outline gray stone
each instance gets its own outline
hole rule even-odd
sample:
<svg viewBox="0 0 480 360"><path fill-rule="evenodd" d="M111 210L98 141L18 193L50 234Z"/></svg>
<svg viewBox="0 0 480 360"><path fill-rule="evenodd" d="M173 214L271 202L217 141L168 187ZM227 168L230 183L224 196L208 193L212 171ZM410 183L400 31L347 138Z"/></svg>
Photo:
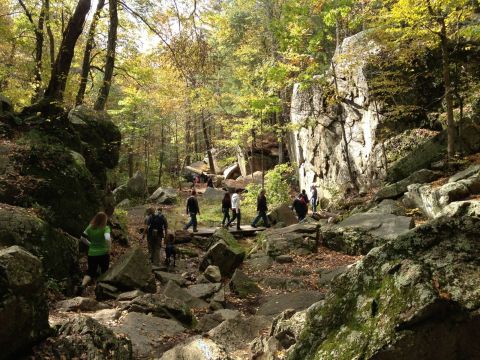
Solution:
<svg viewBox="0 0 480 360"><path fill-rule="evenodd" d="M221 281L221 273L219 268L217 267L219 266L211 265L207 267L204 272L204 275L207 280L211 282L217 283Z"/></svg>
<svg viewBox="0 0 480 360"><path fill-rule="evenodd" d="M269 212L268 215L269 220L272 225L279 224L283 224L283 226L287 226L297 224L298 220L293 212L289 207L288 204L282 204Z"/></svg>
<svg viewBox="0 0 480 360"><path fill-rule="evenodd" d="M154 273L156 278L163 284L167 284L170 280L175 282L176 283L180 286L184 286L186 284L186 280L179 274L162 271L155 271Z"/></svg>
<svg viewBox="0 0 480 360"><path fill-rule="evenodd" d="M288 290L293 290L306 288L303 283L302 280L296 278L273 276L265 276L261 281L262 285L273 289Z"/></svg>
<svg viewBox="0 0 480 360"><path fill-rule="evenodd" d="M233 275L229 284L231 291L239 296L239 297L244 298L250 295L260 294L262 292L254 280L250 279L247 275L237 268Z"/></svg>
<svg viewBox="0 0 480 360"><path fill-rule="evenodd" d="M126 184L123 184L114 189L112 193L114 197L116 205L122 202L123 200L128 199L129 195L128 189Z"/></svg>
<svg viewBox="0 0 480 360"><path fill-rule="evenodd" d="M123 291L133 290L138 289L149 292L155 292L155 284L150 263L147 257L139 247L126 253L111 266L106 273L102 274L98 280L99 282L103 282L114 286Z"/></svg>
<svg viewBox="0 0 480 360"><path fill-rule="evenodd" d="M95 299L84 297L77 297L61 301L56 304L57 309L64 311L71 311L75 312L78 311L82 311L91 312L103 309L109 308L108 304L100 303Z"/></svg>
<svg viewBox="0 0 480 360"><path fill-rule="evenodd" d="M125 292L118 295L117 300L120 301L127 301L132 300L137 297L145 294L143 291L139 290L133 290L131 291Z"/></svg>
<svg viewBox="0 0 480 360"><path fill-rule="evenodd" d="M455 217L461 217L465 216L472 217L480 217L480 200L468 200L466 201L460 201L449 204L442 209L442 216Z"/></svg>
<svg viewBox="0 0 480 360"><path fill-rule="evenodd" d="M159 187L147 200L147 201L156 203L157 204L173 204L177 202L178 198L178 194L176 190L172 188L167 188Z"/></svg>
<svg viewBox="0 0 480 360"><path fill-rule="evenodd" d="M208 303L201 299L195 297L190 294L187 290L180 288L177 284L172 281L169 281L163 292L163 294L169 297L183 301L192 308L204 308L208 307Z"/></svg>
<svg viewBox="0 0 480 360"><path fill-rule="evenodd" d="M245 266L253 270L253 271L257 271L261 272L266 270L270 268L272 266L273 262L272 258L266 255L265 256L257 257L249 259L245 262Z"/></svg>
<svg viewBox="0 0 480 360"><path fill-rule="evenodd" d="M90 316L101 324L106 325L110 323L119 319L122 313L117 309L105 309L97 311L91 315Z"/></svg>
<svg viewBox="0 0 480 360"><path fill-rule="evenodd" d="M116 207L122 209L127 209L131 207L131 200L127 198L125 199L124 199L117 204Z"/></svg>
<svg viewBox="0 0 480 360"><path fill-rule="evenodd" d="M240 312L236 310L222 309L223 310L218 310L211 314L207 314L200 319L196 327L197 330L203 333L207 332L217 326L224 321L230 319L237 319L241 316Z"/></svg>
<svg viewBox="0 0 480 360"><path fill-rule="evenodd" d="M262 246L266 253L271 257L276 258L281 255L286 255L297 250L305 249L307 253L315 252L317 250L319 239L319 226L316 224L296 224L285 227L268 229L264 232L262 238Z"/></svg>
<svg viewBox="0 0 480 360"><path fill-rule="evenodd" d="M180 360L178 359L187 360L232 360L227 351L210 339L199 336L189 338L186 342L185 342L176 346L170 350L164 353L160 360Z"/></svg>
<svg viewBox="0 0 480 360"><path fill-rule="evenodd" d="M223 304L225 304L225 291L224 287L221 287L213 296L211 299L210 304L212 304L212 302Z"/></svg>
<svg viewBox="0 0 480 360"><path fill-rule="evenodd" d="M15 353L30 350L31 345L49 336L50 330L48 319L48 307L45 295L45 288L41 262L38 258L19 246L12 246L0 250L0 324L0 347L2 351L1 358L14 358Z"/></svg>
<svg viewBox="0 0 480 360"><path fill-rule="evenodd" d="M443 217L421 226L373 250L334 282L323 303L309 309L304 328L289 356L291 360L310 359L338 359L338 353L350 359L360 358L366 354L373 359L455 359L459 353L464 358L473 359L480 358L478 339L480 299L480 219L468 217L460 218L449 218ZM332 343L336 345L332 353Z"/></svg>
<svg viewBox="0 0 480 360"><path fill-rule="evenodd" d="M146 187L146 181L145 177L143 173L139 171L137 171L132 178L129 179L126 185L128 193L129 196L134 197L140 197L140 198L145 196L147 190Z"/></svg>
<svg viewBox="0 0 480 360"><path fill-rule="evenodd" d="M207 300L212 297L213 294L217 292L221 288L222 284L220 283L203 283L205 284L200 284L192 285L187 288L187 292L194 297L202 299Z"/></svg>
<svg viewBox="0 0 480 360"><path fill-rule="evenodd" d="M239 318L229 319L223 322L219 325L208 332L208 337L218 344L225 348L227 351L232 352L236 350L244 348L247 344L256 338L259 334L270 326L270 322L267 316L252 316L247 318Z"/></svg>
<svg viewBox="0 0 480 360"><path fill-rule="evenodd" d="M322 287L323 286L329 285L334 279L344 273L350 267L346 266L338 266L340 267L332 268L318 269L319 279L318 285Z"/></svg>
<svg viewBox="0 0 480 360"><path fill-rule="evenodd" d="M400 216L405 216L406 212L404 207L400 205L400 203L394 200L390 199L386 199L382 201L377 205L369 210L368 209L368 213L388 214Z"/></svg>
<svg viewBox="0 0 480 360"><path fill-rule="evenodd" d="M258 315L274 315L279 314L284 311L288 309L293 309L297 311L306 309L313 304L321 300L325 297L322 293L313 291L301 291L299 292L275 295L270 297L268 301L261 305L257 312Z"/></svg>
<svg viewBox="0 0 480 360"><path fill-rule="evenodd" d="M237 162L236 164L231 165L224 170L223 175L226 180L235 179L239 176L241 175L240 168Z"/></svg>
<svg viewBox="0 0 480 360"><path fill-rule="evenodd" d="M442 174L426 169L422 169L415 172L404 179L393 184L388 185L383 188L376 193L375 198L378 201L385 199L395 199L401 197L408 190L407 187L412 184L417 184L429 183L439 178Z"/></svg>
<svg viewBox="0 0 480 360"><path fill-rule="evenodd" d="M352 228L365 230L374 236L385 239L394 239L398 236L408 231L415 226L412 218L404 216L399 216L387 214L384 215L375 213L359 213L351 216L334 226L341 228Z"/></svg>
<svg viewBox="0 0 480 360"><path fill-rule="evenodd" d="M213 187L207 187L203 194L203 199L208 202L221 202L226 192L224 190L212 188Z"/></svg>
<svg viewBox="0 0 480 360"><path fill-rule="evenodd" d="M275 261L281 264L291 263L293 262L293 258L291 256L287 255L280 255L275 258Z"/></svg>
<svg viewBox="0 0 480 360"><path fill-rule="evenodd" d="M118 326L111 328L117 334L126 334L131 341L133 346L133 359L148 358L159 358L163 352L167 349L167 340L171 337L183 332L185 329L181 324L176 321L133 312L122 318Z"/></svg>
<svg viewBox="0 0 480 360"><path fill-rule="evenodd" d="M141 313L152 314L159 317L175 319L184 324L191 325L193 321L193 315L187 304L183 301L177 298L169 297L163 294L146 294L133 299L125 308L130 312L137 312Z"/></svg>
<svg viewBox="0 0 480 360"><path fill-rule="evenodd" d="M455 182L472 177L473 176L480 174L480 165L473 165L471 166L470 166L466 169L462 171L458 172L449 178L448 182L451 183Z"/></svg>

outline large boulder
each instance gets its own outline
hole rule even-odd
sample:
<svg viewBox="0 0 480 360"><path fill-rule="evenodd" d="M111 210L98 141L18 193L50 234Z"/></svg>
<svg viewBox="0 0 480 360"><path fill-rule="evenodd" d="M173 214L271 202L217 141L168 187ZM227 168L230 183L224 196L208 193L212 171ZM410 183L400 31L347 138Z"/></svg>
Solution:
<svg viewBox="0 0 480 360"><path fill-rule="evenodd" d="M469 200L465 201L460 201L454 202L444 207L442 211L442 216L453 217L461 217L465 216L476 217L480 217L480 200Z"/></svg>
<svg viewBox="0 0 480 360"><path fill-rule="evenodd" d="M322 227L322 241L324 245L331 249L353 255L364 254L368 253L373 247L378 246L407 232L414 227L414 222L412 218L404 216L400 216L371 212L373 213L361 213L353 215L339 223L335 225Z"/></svg>
<svg viewBox="0 0 480 360"><path fill-rule="evenodd" d="M216 202L221 203L222 200L226 192L224 190L212 188L213 187L207 187L203 194L203 199L204 199L209 202Z"/></svg>
<svg viewBox="0 0 480 360"><path fill-rule="evenodd" d="M147 201L156 203L157 204L173 204L177 202L178 198L178 194L176 190L172 188L167 188L159 187L148 199Z"/></svg>
<svg viewBox="0 0 480 360"><path fill-rule="evenodd" d="M408 190L407 187L412 184L419 183L417 184L429 183L439 178L442 174L426 169L422 169L413 173L404 179L400 181L386 186L379 190L375 195L375 199L379 201L385 199L395 199L401 197Z"/></svg>
<svg viewBox="0 0 480 360"><path fill-rule="evenodd" d="M280 224L283 226L287 226L292 225L298 223L297 218L293 212L289 207L288 204L283 204L278 206L272 210L268 213L268 217L272 225Z"/></svg>
<svg viewBox="0 0 480 360"><path fill-rule="evenodd" d="M78 241L67 234L53 228L44 221L40 219L31 212L25 209L4 204L0 204L0 247L5 247L15 245L19 245L26 249L34 255L41 259L45 274L69 287L77 281L80 275L79 264Z"/></svg>
<svg viewBox="0 0 480 360"><path fill-rule="evenodd" d="M232 359L224 348L220 346L210 339L199 336L189 338L189 339L164 353L160 360L180 360L178 359L187 360L230 360Z"/></svg>
<svg viewBox="0 0 480 360"><path fill-rule="evenodd" d="M127 182L126 186L129 197L136 197L140 198L145 196L147 191L146 184L146 180L144 175L141 171L137 171Z"/></svg>
<svg viewBox="0 0 480 360"><path fill-rule="evenodd" d="M138 289L148 292L155 292L156 290L155 280L150 262L146 254L139 248L135 248L122 256L103 274L99 278L97 288L101 289L103 288L98 286L103 283L114 287L120 291L126 291Z"/></svg>
<svg viewBox="0 0 480 360"><path fill-rule="evenodd" d="M46 342L40 349L42 354L49 358L76 359L83 358L105 360L109 359L128 360L133 359L132 346L131 341L122 334L115 335L111 330L94 319L86 316L79 316L70 319L60 327L57 336L50 342Z"/></svg>
<svg viewBox="0 0 480 360"><path fill-rule="evenodd" d="M210 247L200 263L200 271L206 270L208 266L213 265L218 266L222 275L227 276L231 276L237 267L241 264L245 257L245 251L228 231L224 229L220 229L215 232L214 237L220 240Z"/></svg>
<svg viewBox="0 0 480 360"><path fill-rule="evenodd" d="M259 236L262 241L262 246L268 256L275 258L282 255L286 255L292 252L296 252L300 254L305 254L315 252L319 244L319 226L316 224L296 224L285 227L269 229Z"/></svg>
<svg viewBox="0 0 480 360"><path fill-rule="evenodd" d="M362 358L377 359L480 359L480 348L477 341L480 327L480 241L480 219L466 217L453 219L442 218L418 227L390 242L373 250L358 263L335 280L324 302L309 309L306 324L289 358L293 360L322 359L338 359L339 354L348 359Z"/></svg>
<svg viewBox="0 0 480 360"><path fill-rule="evenodd" d="M238 295L239 297L244 298L250 295L259 294L262 292L255 281L248 277L245 273L238 269L236 269L229 284L231 291Z"/></svg>
<svg viewBox="0 0 480 360"><path fill-rule="evenodd" d="M324 294L316 291L301 291L297 292L283 294L280 294L269 297L267 301L260 306L257 312L258 315L262 315L266 316L277 315L288 309L293 309L297 311L303 310L307 308L313 304L320 301L324 298Z"/></svg>
<svg viewBox="0 0 480 360"><path fill-rule="evenodd" d="M194 308L204 308L208 307L208 303L201 299L193 295L185 289L180 287L173 281L169 281L165 287L163 291L164 295L170 298L181 300L181 301L186 303L189 307Z"/></svg>
<svg viewBox="0 0 480 360"><path fill-rule="evenodd" d="M49 313L45 293L45 288L42 270L42 265L39 259L19 246L14 246L0 250L0 324L0 346L2 350L0 358L5 359L13 357L16 353L28 350L31 345L47 336L50 331L48 320Z"/></svg>
<svg viewBox="0 0 480 360"><path fill-rule="evenodd" d="M238 163L234 163L236 164L231 165L224 170L223 173L225 180L235 179L241 175L240 167L239 167Z"/></svg>

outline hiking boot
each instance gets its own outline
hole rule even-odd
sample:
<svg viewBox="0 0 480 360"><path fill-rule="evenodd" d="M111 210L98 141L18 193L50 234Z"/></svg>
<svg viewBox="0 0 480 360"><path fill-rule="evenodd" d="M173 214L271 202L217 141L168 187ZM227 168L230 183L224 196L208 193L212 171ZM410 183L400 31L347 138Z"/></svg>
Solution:
<svg viewBox="0 0 480 360"><path fill-rule="evenodd" d="M198 232L198 230L199 229L195 228L194 227L193 232Z"/></svg>

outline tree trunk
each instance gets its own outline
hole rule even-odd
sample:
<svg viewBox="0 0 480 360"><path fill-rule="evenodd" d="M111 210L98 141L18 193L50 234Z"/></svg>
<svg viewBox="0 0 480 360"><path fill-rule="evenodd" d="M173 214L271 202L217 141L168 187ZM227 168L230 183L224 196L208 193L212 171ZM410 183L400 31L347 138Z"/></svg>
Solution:
<svg viewBox="0 0 480 360"><path fill-rule="evenodd" d="M108 35L107 52L104 75L103 83L98 95L94 108L96 110L104 110L106 105L111 85L113 75L115 60L116 45L117 39L118 17L118 0L109 0L109 12L110 22Z"/></svg>
<svg viewBox="0 0 480 360"><path fill-rule="evenodd" d="M80 105L83 103L90 70L91 66L91 53L94 47L94 40L96 29L101 12L105 4L105 0L99 0L89 30L83 58L82 69L80 79L80 83L78 91L76 97L76 106Z"/></svg>
<svg viewBox="0 0 480 360"><path fill-rule="evenodd" d="M134 157L133 150L131 146L129 146L128 153L128 157L127 161L128 163L128 177L131 178L133 177L134 173Z"/></svg>
<svg viewBox="0 0 480 360"><path fill-rule="evenodd" d="M91 0L79 0L77 4L76 8L65 29L54 67L52 70L50 81L44 96L44 99L47 103L62 102L66 85L68 75L74 54L75 46L78 39L82 32L86 17L91 5Z"/></svg>
<svg viewBox="0 0 480 360"><path fill-rule="evenodd" d="M50 11L50 0L45 0L45 20L47 33L49 41L49 46L50 68L51 71L54 67L55 59L55 41L53 33L51 28Z"/></svg>
<svg viewBox="0 0 480 360"><path fill-rule="evenodd" d="M212 147L211 142L208 131L208 128L206 124L204 110L202 109L201 119L201 123L206 149L208 159L209 163L210 171L213 174L215 174L215 167L213 155L211 149Z"/></svg>
<svg viewBox="0 0 480 360"><path fill-rule="evenodd" d="M164 159L165 145L165 133L164 129L165 125L162 121L161 125L160 138L161 136L160 145L159 163L158 180L158 184L159 188L162 184L163 168Z"/></svg>
<svg viewBox="0 0 480 360"><path fill-rule="evenodd" d="M442 66L444 87L445 89L445 98L447 114L447 133L448 143L447 148L448 158L451 159L455 154L455 147L456 133L453 110L452 87L450 73L450 64L448 44L448 38L447 38L445 22L443 20L441 30L441 34Z"/></svg>

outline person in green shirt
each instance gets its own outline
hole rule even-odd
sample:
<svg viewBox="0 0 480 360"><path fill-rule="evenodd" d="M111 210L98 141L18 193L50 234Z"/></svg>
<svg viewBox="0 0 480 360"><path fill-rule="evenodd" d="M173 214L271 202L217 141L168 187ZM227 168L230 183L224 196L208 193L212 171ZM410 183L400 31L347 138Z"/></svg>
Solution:
<svg viewBox="0 0 480 360"><path fill-rule="evenodd" d="M97 277L99 267L100 269L100 273L104 273L108 270L110 257L109 255L111 247L110 228L106 225L108 217L104 212L98 212L93 218L88 226L84 231L80 240L88 246L88 266L87 275L84 276L80 291L93 279Z"/></svg>

